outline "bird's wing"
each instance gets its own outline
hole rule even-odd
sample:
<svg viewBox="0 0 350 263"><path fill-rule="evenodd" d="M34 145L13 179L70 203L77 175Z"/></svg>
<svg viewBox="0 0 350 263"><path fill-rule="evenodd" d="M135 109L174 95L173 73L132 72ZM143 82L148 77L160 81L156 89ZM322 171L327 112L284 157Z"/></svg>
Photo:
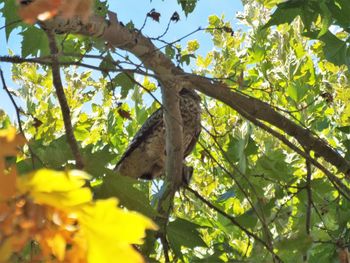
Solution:
<svg viewBox="0 0 350 263"><path fill-rule="evenodd" d="M187 146L185 150L184 148L184 158L188 156L192 151L198 140L199 136L201 132L201 128L199 125L199 127L195 132L194 136L192 137L190 142Z"/></svg>
<svg viewBox="0 0 350 263"><path fill-rule="evenodd" d="M164 109L160 108L154 112L145 122L138 131L135 135L128 147L116 165L116 166L115 170L123 160L129 156L141 143L145 141L148 136L160 125L163 125L163 110Z"/></svg>

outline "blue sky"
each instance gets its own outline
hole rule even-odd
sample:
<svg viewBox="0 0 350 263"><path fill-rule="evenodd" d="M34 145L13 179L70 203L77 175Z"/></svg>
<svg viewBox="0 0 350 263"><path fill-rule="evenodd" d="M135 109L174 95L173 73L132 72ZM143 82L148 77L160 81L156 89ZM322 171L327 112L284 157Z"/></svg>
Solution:
<svg viewBox="0 0 350 263"><path fill-rule="evenodd" d="M156 37L163 33L172 14L176 11L180 14L180 20L177 24L172 24L165 38L168 41L173 41L191 32L199 27L206 27L208 23L208 16L214 14L219 16L224 15L226 19L232 23L234 30L237 30L240 26L235 18L237 12L243 9L241 1L237 0L199 0L196 7L195 11L186 18L176 0L155 0L151 1L145 0L109 0L110 10L117 13L118 19L125 24L132 20L137 28L141 27L144 21L146 14L153 8L161 14L160 23L149 20L143 31L144 34L151 37ZM4 56L8 54L8 49L11 49L15 54L20 55L20 46L21 38L17 32L13 32L8 43L6 43L5 30L0 30L0 56ZM183 44L192 39L197 39L201 45L200 52L203 54L212 49L210 37L203 32L199 32L185 40L181 43ZM10 116L14 120L14 110L7 95L3 90L1 84L0 93L0 109L5 110ZM10 80L11 72L11 65L8 63L0 63L0 65L5 74L7 83L10 88L15 89L16 85ZM0 27L4 26L4 19L0 16Z"/></svg>

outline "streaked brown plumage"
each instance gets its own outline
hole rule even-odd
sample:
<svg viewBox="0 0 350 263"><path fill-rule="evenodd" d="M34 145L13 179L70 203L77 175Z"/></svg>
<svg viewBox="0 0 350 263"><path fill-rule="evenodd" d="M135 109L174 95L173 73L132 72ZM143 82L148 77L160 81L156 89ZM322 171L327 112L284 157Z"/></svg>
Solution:
<svg viewBox="0 0 350 263"><path fill-rule="evenodd" d="M125 152L115 167L115 171L122 175L136 178L151 179L159 177L164 174L165 156L166 158L165 147L165 130L163 118L163 109L160 108L150 116L136 134ZM182 116L183 126L183 140L184 158L190 154L196 143L201 130L200 119L201 114L200 105L200 97L191 89L182 89L180 92L180 108Z"/></svg>

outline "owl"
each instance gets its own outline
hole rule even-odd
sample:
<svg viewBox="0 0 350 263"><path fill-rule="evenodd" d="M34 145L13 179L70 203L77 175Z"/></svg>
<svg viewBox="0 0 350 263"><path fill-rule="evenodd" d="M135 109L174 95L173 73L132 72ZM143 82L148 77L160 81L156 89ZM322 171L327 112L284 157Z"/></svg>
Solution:
<svg viewBox="0 0 350 263"><path fill-rule="evenodd" d="M163 117L163 106L157 110L149 117L138 131L117 164L114 170L118 172L121 175L135 178L150 179L158 178L164 175L166 154L165 145L165 127ZM180 109L182 117L183 135L183 141L184 159L191 153L198 139L201 129L201 118L200 97L193 89L184 88L179 92L180 98ZM188 177L183 179L187 181Z"/></svg>

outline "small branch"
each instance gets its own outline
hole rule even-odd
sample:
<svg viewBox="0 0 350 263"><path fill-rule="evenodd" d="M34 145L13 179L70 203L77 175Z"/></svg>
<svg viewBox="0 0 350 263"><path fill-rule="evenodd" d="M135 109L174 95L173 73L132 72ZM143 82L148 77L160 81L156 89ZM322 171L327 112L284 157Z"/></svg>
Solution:
<svg viewBox="0 0 350 263"><path fill-rule="evenodd" d="M131 72L137 74L151 76L153 77L153 75L145 72L145 71L138 69L139 70L129 69L116 69L115 67L111 68L106 68L92 65L75 61L67 62L61 62L57 61L60 66L80 66L86 68L103 72L122 72L126 71ZM24 63L36 63L36 64L52 66L51 58L23 58L16 56L0 56L0 62L7 62L19 64Z"/></svg>
<svg viewBox="0 0 350 263"><path fill-rule="evenodd" d="M170 25L172 21L170 18L167 26L165 30L162 34L157 37L149 38L152 40L158 40L165 36L167 33L170 27Z"/></svg>
<svg viewBox="0 0 350 263"><path fill-rule="evenodd" d="M311 183L312 177L311 165L310 163L307 159L306 161L306 165L307 173L306 184L307 198L306 217L306 224L305 222L306 231L307 235L310 235L311 231L311 216L312 202L313 204L312 197ZM304 262L307 262L308 256L307 258L307 254L306 253L303 257Z"/></svg>
<svg viewBox="0 0 350 263"><path fill-rule="evenodd" d="M312 176L311 165L309 161L307 159L306 161L307 176L306 187L307 193L307 197L308 203L307 201L306 219L306 232L309 236L311 232L311 215L312 201L313 203L312 197L312 193L311 184Z"/></svg>
<svg viewBox="0 0 350 263"><path fill-rule="evenodd" d="M51 66L52 70L53 83L60 106L62 112L63 120L66 132L67 138L68 143L71 149L76 162L76 167L79 169L83 169L84 166L82 157L79 151L79 147L74 134L72 125L71 120L71 115L69 105L68 105L61 79L60 72L59 62L57 56L58 52L58 48L56 42L54 33L51 30L46 31L49 42L49 45L52 57L51 56L52 62Z"/></svg>
<svg viewBox="0 0 350 263"><path fill-rule="evenodd" d="M282 261L278 255L273 251L273 247L272 249L269 244L268 244L254 233L245 228L232 216L226 213L222 210L217 207L200 195L198 192L187 186L187 187L184 188L193 194L200 200L210 208L212 209L226 218L231 221L232 224L236 226L240 229L248 236L255 239L257 241L261 243L272 255L278 262L282 262Z"/></svg>

